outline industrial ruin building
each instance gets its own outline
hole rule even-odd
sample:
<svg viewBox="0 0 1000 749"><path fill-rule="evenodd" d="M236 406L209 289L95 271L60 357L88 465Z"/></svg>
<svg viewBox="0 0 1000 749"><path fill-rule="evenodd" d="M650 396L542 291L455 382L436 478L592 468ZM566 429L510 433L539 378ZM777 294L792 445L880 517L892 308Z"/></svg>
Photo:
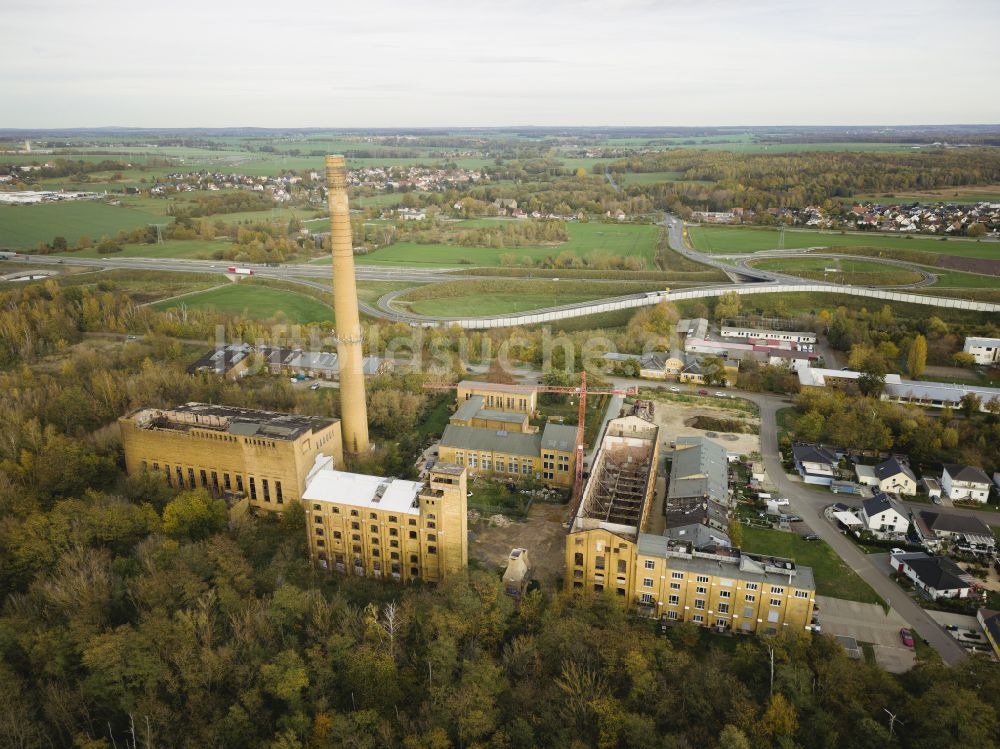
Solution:
<svg viewBox="0 0 1000 749"><path fill-rule="evenodd" d="M143 408L119 419L127 470L130 476L145 471L161 475L167 483L179 489L203 488L233 500L247 499L251 508L280 512L291 502L298 501L305 486L306 476L320 455L337 467L343 465L340 421L332 419L200 403L189 403L170 409Z"/></svg>
<svg viewBox="0 0 1000 749"><path fill-rule="evenodd" d="M389 578L400 581L438 581L465 568L468 562L467 477L463 467L438 462L431 467L426 481L420 482L351 473L337 470L328 463L318 462L310 473L303 498L311 558L318 567L352 575Z"/></svg>
<svg viewBox="0 0 1000 749"><path fill-rule="evenodd" d="M810 630L815 600L815 583L812 570L787 559L745 553L721 544L710 543L713 536L725 536L706 523L693 523L691 533L652 532L664 521L654 510L656 480L659 464L660 428L637 415L609 420L566 540L566 588L579 593L611 594L640 615L747 633ZM718 484L722 473L715 468L712 447L692 445L681 459L683 464L676 479L681 494L706 498L727 490Z"/></svg>

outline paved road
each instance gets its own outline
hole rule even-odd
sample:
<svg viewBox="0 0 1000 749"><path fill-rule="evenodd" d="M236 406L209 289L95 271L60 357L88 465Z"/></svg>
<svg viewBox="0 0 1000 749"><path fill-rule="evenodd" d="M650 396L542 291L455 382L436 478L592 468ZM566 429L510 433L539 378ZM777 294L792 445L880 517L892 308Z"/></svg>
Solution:
<svg viewBox="0 0 1000 749"><path fill-rule="evenodd" d="M761 439L763 458L768 477L782 495L790 500L790 509L800 516L821 539L827 542L842 559L906 620L941 656L946 663L954 664L966 657L963 648L951 637L889 577L882 559L874 559L864 553L823 516L823 509L832 499L787 479L778 451L776 411L785 405L775 397L759 396L753 398L759 404L761 413Z"/></svg>
<svg viewBox="0 0 1000 749"><path fill-rule="evenodd" d="M736 260L736 264L741 268L754 268L749 264L763 259L806 258L826 258L869 261L902 268L920 274L921 280L912 283L888 285L882 288L914 288L931 285L937 282L938 276L913 263L887 258L871 257L829 252L801 250L802 251L778 251L773 254L767 252L744 255L721 255L727 258Z"/></svg>

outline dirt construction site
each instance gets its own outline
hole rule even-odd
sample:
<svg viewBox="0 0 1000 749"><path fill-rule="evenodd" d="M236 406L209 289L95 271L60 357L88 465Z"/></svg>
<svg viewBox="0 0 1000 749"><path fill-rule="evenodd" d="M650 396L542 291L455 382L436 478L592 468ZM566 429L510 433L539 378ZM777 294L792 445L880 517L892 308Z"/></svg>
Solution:
<svg viewBox="0 0 1000 749"><path fill-rule="evenodd" d="M491 524L488 517L481 517L470 523L470 557L488 569L505 569L510 551L515 548L527 548L532 569L532 577L540 582L544 590L552 592L564 573L566 529L563 524L567 519L568 505L534 502L524 520L501 521L500 525ZM656 399L654 419L661 428L662 449L668 452L671 442L679 436L704 436L721 444L730 452L747 455L760 451L759 418L743 411L711 405L713 398L709 397L694 403ZM754 433L714 432L689 425L698 417L741 422ZM664 476L660 476L657 485L656 503L650 517L659 519L665 488ZM661 528L655 522L648 532L661 532Z"/></svg>
<svg viewBox="0 0 1000 749"><path fill-rule="evenodd" d="M566 531L562 524L568 506L535 502L529 509L528 517L523 521L512 521L506 526L490 526L487 518L482 518L474 524L470 523L470 530L474 538L470 544L470 556L486 568L503 570L506 566L510 550L518 547L527 549L532 570L532 577L540 582L543 590L550 593L556 590L557 577L561 577L564 571Z"/></svg>
<svg viewBox="0 0 1000 749"><path fill-rule="evenodd" d="M670 400L655 399L655 423L661 427L661 437L664 441L663 449L669 449L670 443L680 436L701 436L709 438L724 446L728 452L746 455L760 452L760 440L759 435L760 421L758 416L743 411L711 405L714 400L722 400L711 397L698 397L697 402L692 403ZM743 422L753 433L738 433L722 432L700 429L689 425L699 416L713 419L736 420Z"/></svg>

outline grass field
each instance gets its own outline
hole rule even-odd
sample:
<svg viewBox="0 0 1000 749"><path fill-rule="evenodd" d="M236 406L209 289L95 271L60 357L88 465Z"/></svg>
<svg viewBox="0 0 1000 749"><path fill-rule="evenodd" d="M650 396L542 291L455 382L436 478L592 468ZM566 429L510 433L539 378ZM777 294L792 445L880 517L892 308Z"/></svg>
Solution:
<svg viewBox="0 0 1000 749"><path fill-rule="evenodd" d="M787 230L784 234L785 249L799 249L813 247L871 247L875 253L879 248L910 250L978 258L997 259L1000 255L1000 244L966 239L950 238L946 239L921 236L889 236L877 234L856 232L826 232L803 230ZM709 253L747 253L778 248L779 232L773 229L742 227L693 226L688 229L689 240L695 249Z"/></svg>
<svg viewBox="0 0 1000 749"><path fill-rule="evenodd" d="M933 269L939 280L930 288L934 289L943 288L1000 288L1000 277L954 271L941 271Z"/></svg>
<svg viewBox="0 0 1000 749"><path fill-rule="evenodd" d="M943 202L970 203L983 201L996 202L1000 201L1000 185L982 185L945 188L934 190L885 194L853 195L850 200L861 203L869 202L882 203L934 203Z"/></svg>
<svg viewBox="0 0 1000 749"><path fill-rule="evenodd" d="M70 244L75 244L80 236L86 236L95 241L104 236L114 236L121 229L129 230L143 227L156 223L164 223L163 216L139 209L115 206L96 201L73 201L26 206L0 206L0 247L16 249L36 248L39 243L47 243L57 236L64 236Z"/></svg>
<svg viewBox="0 0 1000 749"><path fill-rule="evenodd" d="M150 258L176 258L180 259L195 258L207 258L214 250L221 250L231 246L230 242L226 240L168 240L161 244L123 244L121 252L108 255L92 247L84 250L56 254L63 257L96 258L102 257L117 258L131 258L135 257ZM219 261L221 265L227 261Z"/></svg>
<svg viewBox="0 0 1000 749"><path fill-rule="evenodd" d="M101 282L112 282L115 286L128 292L139 303L148 303L176 295L209 288L224 282L224 277L201 274L163 271L143 271L127 269L114 269L94 272L91 268L79 273L59 276L57 280L61 286L95 285Z"/></svg>
<svg viewBox="0 0 1000 749"><path fill-rule="evenodd" d="M858 259L828 258L818 257L814 258L803 257L799 258L778 258L755 261L750 266L757 268L782 272L810 279L858 285L898 285L915 283L921 280L921 274L913 270L888 264ZM838 270L827 273L826 268L835 268Z"/></svg>
<svg viewBox="0 0 1000 749"><path fill-rule="evenodd" d="M271 320L280 316L293 323L328 322L334 321L332 309L318 300L300 293L267 287L259 284L239 283L156 303L153 308L163 310L183 305L190 309L210 309L220 313L239 314L258 320Z"/></svg>
<svg viewBox="0 0 1000 749"><path fill-rule="evenodd" d="M818 594L866 603L883 604L882 600L869 585L865 582L823 541L805 541L797 534L773 530L744 527L742 548L746 551L774 555L792 559L799 565L811 567L815 577Z"/></svg>
<svg viewBox="0 0 1000 749"><path fill-rule="evenodd" d="M537 261L568 251L582 257L599 250L622 256L635 255L643 258L648 269L653 269L658 228L651 225L633 225L590 223L571 223L567 225L569 241L556 245L509 248L485 248L399 242L355 259L359 265L391 265L424 266L474 265L492 267L500 266L500 255L513 254L519 258L527 256ZM314 262L318 264L330 264L330 258L322 258Z"/></svg>
<svg viewBox="0 0 1000 749"><path fill-rule="evenodd" d="M498 279L481 281L452 281L425 285L395 299L393 305L421 314L435 316L477 316L521 312L637 292L660 289L661 285L655 282L651 283L528 280L515 281Z"/></svg>

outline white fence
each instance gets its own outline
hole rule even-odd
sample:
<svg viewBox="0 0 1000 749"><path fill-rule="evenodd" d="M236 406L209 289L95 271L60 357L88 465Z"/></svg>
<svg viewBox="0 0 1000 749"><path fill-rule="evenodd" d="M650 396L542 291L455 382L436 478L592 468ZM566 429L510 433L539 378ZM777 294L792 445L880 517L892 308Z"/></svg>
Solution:
<svg viewBox="0 0 1000 749"><path fill-rule="evenodd" d="M760 284L694 288L666 293L638 294L545 309L532 313L475 318L438 319L413 317L414 321L426 326L455 325L465 329L483 329L533 325L577 317L653 305L664 299L674 301L720 296L725 293L734 292L741 295L786 292L835 293L875 299L973 311L1000 312L1000 304L879 289L833 284L796 284L762 283Z"/></svg>

